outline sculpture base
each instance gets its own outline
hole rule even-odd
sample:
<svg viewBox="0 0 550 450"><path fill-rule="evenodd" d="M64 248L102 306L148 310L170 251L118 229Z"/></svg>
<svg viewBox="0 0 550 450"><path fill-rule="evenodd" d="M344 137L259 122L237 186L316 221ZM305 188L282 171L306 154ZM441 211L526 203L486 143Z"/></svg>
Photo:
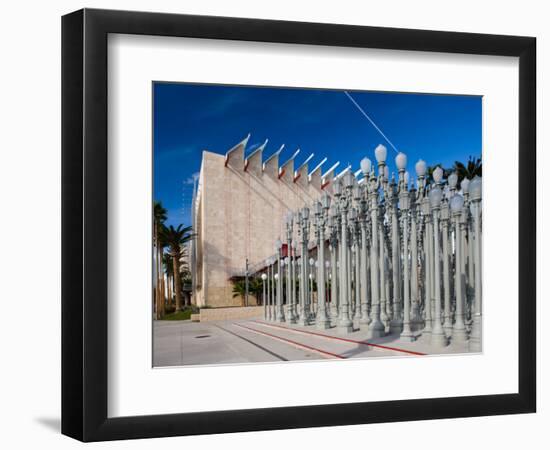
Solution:
<svg viewBox="0 0 550 450"><path fill-rule="evenodd" d="M339 333L346 334L352 333L354 330L353 325L339 325L341 324L337 325L337 329Z"/></svg>
<svg viewBox="0 0 550 450"><path fill-rule="evenodd" d="M468 337L467 332L465 328L457 328L459 329L454 328L452 332L451 341L452 343L461 344L466 344L468 341Z"/></svg>
<svg viewBox="0 0 550 450"><path fill-rule="evenodd" d="M393 321L391 322L390 323L390 334L399 334L402 332L403 324L399 321Z"/></svg>
<svg viewBox="0 0 550 450"><path fill-rule="evenodd" d="M481 340L475 339L470 339L468 343L469 351L472 352L480 352L482 351L482 347Z"/></svg>
<svg viewBox="0 0 550 450"><path fill-rule="evenodd" d="M443 330L439 330L441 331L435 331L431 333L431 337L430 342L431 345L437 347L446 347L448 344L448 342Z"/></svg>
<svg viewBox="0 0 550 450"><path fill-rule="evenodd" d="M369 327L369 336L372 338L376 338L385 336L385 328L382 322L378 321L379 322L373 321Z"/></svg>
<svg viewBox="0 0 550 450"><path fill-rule="evenodd" d="M408 343L415 342L417 337L410 332L404 332L400 335L399 339L400 341Z"/></svg>

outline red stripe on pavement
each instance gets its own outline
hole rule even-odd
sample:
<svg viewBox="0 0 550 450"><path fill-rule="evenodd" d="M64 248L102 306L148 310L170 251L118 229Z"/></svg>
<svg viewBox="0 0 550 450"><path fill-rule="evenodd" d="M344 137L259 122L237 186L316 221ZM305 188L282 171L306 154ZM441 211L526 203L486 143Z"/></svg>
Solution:
<svg viewBox="0 0 550 450"><path fill-rule="evenodd" d="M238 323L233 323L234 326L236 326L247 329L251 331L271 337L280 340L290 343L297 346L301 347L323 354L340 359L346 359L346 357L310 346L305 344L301 343L285 338L263 331L258 330Z"/></svg>
<svg viewBox="0 0 550 450"><path fill-rule="evenodd" d="M318 336L326 338L338 340L351 343L360 344L382 349L405 353L412 355L421 356L426 356L426 354L424 353L398 348L377 344L371 343L366 341L362 341L340 337L336 336L328 335L316 332L303 330L270 323L256 320L254 322L274 327L302 333L307 334Z"/></svg>

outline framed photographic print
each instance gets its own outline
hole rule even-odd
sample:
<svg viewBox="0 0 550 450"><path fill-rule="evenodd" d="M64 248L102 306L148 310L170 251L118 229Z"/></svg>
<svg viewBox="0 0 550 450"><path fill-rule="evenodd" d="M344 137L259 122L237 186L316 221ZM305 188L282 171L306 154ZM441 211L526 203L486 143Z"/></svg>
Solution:
<svg viewBox="0 0 550 450"><path fill-rule="evenodd" d="M536 117L535 38L355 26L85 9L62 17L63 182L62 433L86 441L202 434L535 412Z"/></svg>

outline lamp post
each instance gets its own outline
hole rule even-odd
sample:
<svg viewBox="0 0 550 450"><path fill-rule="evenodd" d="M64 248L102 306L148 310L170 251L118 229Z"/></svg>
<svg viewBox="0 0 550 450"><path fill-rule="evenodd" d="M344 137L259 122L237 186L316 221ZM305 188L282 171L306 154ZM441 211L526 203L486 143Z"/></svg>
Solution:
<svg viewBox="0 0 550 450"><path fill-rule="evenodd" d="M322 198L321 202L315 202L315 210L316 226L318 230L318 252L317 295L317 309L316 324L318 329L326 329L330 328L330 321L327 315L325 276L325 261L325 246L325 227L327 222L328 212L330 205L330 197L325 193Z"/></svg>
<svg viewBox="0 0 550 450"><path fill-rule="evenodd" d="M441 219L442 241L443 275L444 303L444 321L443 328L447 337L450 337L452 333L451 296L450 287L449 244L449 232L450 210L449 202L447 198L444 198L441 208ZM453 192L453 188L451 186L449 193Z"/></svg>
<svg viewBox="0 0 550 450"><path fill-rule="evenodd" d="M361 275L360 256L360 233L359 214L356 208L351 208L349 212L350 231L352 243L351 251L352 249L352 273L354 282L352 285L354 289L354 299L353 308L350 309L350 318L358 325L361 317L361 310L360 305L361 301L360 280ZM359 195L359 186L354 186L354 199L357 200Z"/></svg>
<svg viewBox="0 0 550 450"><path fill-rule="evenodd" d="M267 318L267 314L266 295L266 282L267 276L264 272L261 276L263 288L263 298L264 316L264 320L268 319Z"/></svg>
<svg viewBox="0 0 550 450"><path fill-rule="evenodd" d="M267 320L271 320L272 316L271 312L272 294L272 281L271 276L272 278L271 267L271 258L266 259L267 271Z"/></svg>
<svg viewBox="0 0 550 450"><path fill-rule="evenodd" d="M287 308L286 319L288 323L292 324L296 323L296 316L294 312L293 299L293 289L294 285L293 280L293 271L292 250L293 240L292 238L294 218L292 212L289 211L286 217L287 245L287 249L288 255L285 260L287 269L287 281L286 285L287 297Z"/></svg>
<svg viewBox="0 0 550 450"><path fill-rule="evenodd" d="M466 330L464 320L464 298L462 286L462 272L461 270L463 254L463 249L461 244L462 240L461 219L464 200L461 195L455 194L450 201L450 205L455 228L455 291L456 301L455 320L452 331L452 338L453 342L462 343L466 342L467 338Z"/></svg>
<svg viewBox="0 0 550 450"><path fill-rule="evenodd" d="M379 176L376 177L373 170L367 184L368 200L370 205L371 223L372 230L371 235L370 267L371 279L371 320L369 326L369 330L371 337L380 337L385 335L385 325L381 322L380 307L380 294L381 288L379 274L379 233L378 229L379 215L379 196L378 192L381 184L381 180L383 176L379 168ZM384 157L385 160L385 155L379 155Z"/></svg>
<svg viewBox="0 0 550 450"><path fill-rule="evenodd" d="M401 152L395 157L395 163L398 170L398 182L397 186L393 178L389 191L390 195L388 200L390 204L392 253L393 296L392 307L393 305L392 318L390 325L390 332L396 334L400 334L402 330L403 325L401 317L401 282L400 233L398 215L398 200L402 198L401 194L405 189L405 170L407 163L407 158L405 154ZM407 191L404 195L408 195Z"/></svg>
<svg viewBox="0 0 550 450"><path fill-rule="evenodd" d="M277 264L278 270L276 276L277 285L276 308L276 322L284 322L285 320L283 307L282 296L282 277L283 273L281 255L282 245L282 241L278 238L276 242L277 260Z"/></svg>
<svg viewBox="0 0 550 450"><path fill-rule="evenodd" d="M400 335L400 339L407 342L411 342L415 340L411 326L410 276L409 259L409 214L411 203L411 194L409 191L409 181L405 174L404 169L405 163L401 172L399 178L399 201L401 209L401 227L403 234L403 323L403 327ZM413 271L416 271L415 262L413 259ZM416 232L414 238L416 240Z"/></svg>
<svg viewBox="0 0 550 450"><path fill-rule="evenodd" d="M413 189L411 192L412 199L411 206L411 321L415 331L420 328L422 321L420 317L418 267L419 269L419 251L421 234L418 231L419 222L421 221L420 207L424 192L424 181L426 170L426 164L423 160L419 160L415 165L415 171L417 176L418 190Z"/></svg>
<svg viewBox="0 0 550 450"><path fill-rule="evenodd" d="M347 216L349 205L349 193L348 189L351 189L353 181L351 172L348 171L344 176L345 191L343 194L340 182L334 183L334 194L338 202L341 221L340 248L341 252L340 265L340 280L339 317L337 325L340 331L348 333L353 331L353 324L349 316L349 295L347 279L348 273L348 229Z"/></svg>
<svg viewBox="0 0 550 450"><path fill-rule="evenodd" d="M482 183L482 179L476 175L470 184L469 189L473 219L474 270L474 311L469 346L470 351L482 351L482 316L481 293L482 284L481 277L481 217Z"/></svg>
<svg viewBox="0 0 550 450"><path fill-rule="evenodd" d="M440 251L439 222L440 203L442 199L443 193L439 185L440 177L435 174L436 171L442 171L439 166L434 172L434 178L437 184L431 190L429 194L429 198L433 219L434 253L434 279L435 277L434 301L435 305L431 338L431 345L438 347L443 347L447 345L447 340L442 326L441 317L441 294L440 271L440 263L439 259Z"/></svg>
<svg viewBox="0 0 550 450"><path fill-rule="evenodd" d="M276 319L276 279L275 266L276 260L273 256L270 258L271 272L271 286L272 290L271 294L271 320L275 321Z"/></svg>
<svg viewBox="0 0 550 450"><path fill-rule="evenodd" d="M361 170L364 176L364 183L362 187L359 204L360 212L361 244L361 253L360 257L361 261L360 288L361 286L360 324L368 325L370 323L369 310L369 305L370 301L369 297L368 276L369 269L368 246L368 190L369 178L372 165L370 159L365 157L361 161Z"/></svg>
<svg viewBox="0 0 550 450"><path fill-rule="evenodd" d="M296 240L292 240L292 251L290 255L290 261L291 275L290 279L291 289L291 308L292 314L294 318L294 323L296 323L298 318L297 311L296 286L297 252L297 244Z"/></svg>
<svg viewBox="0 0 550 450"><path fill-rule="evenodd" d="M427 336L431 334L432 326L432 314L431 310L432 298L432 246L433 242L430 205L428 198L424 191L423 196L420 203L423 223L423 233L422 240L423 244L424 266L424 302L423 306L424 318L424 329L422 330L422 334Z"/></svg>
<svg viewBox="0 0 550 450"><path fill-rule="evenodd" d="M301 263L300 267L301 271L300 284L300 298L301 306L299 320L299 325L306 326L310 324L310 314L309 305L307 301L308 297L307 259L308 253L309 225L309 209L305 207L300 210L300 219L301 243L302 247L301 252Z"/></svg>
<svg viewBox="0 0 550 450"><path fill-rule="evenodd" d="M311 256L308 261L309 265L308 275L309 283L309 294L308 298L310 315L310 320L313 320L315 312L314 297L313 280L314 282L314 269L315 261Z"/></svg>
<svg viewBox="0 0 550 450"><path fill-rule="evenodd" d="M330 239L331 265L331 302L330 317L333 321L337 320L339 311L338 310L339 301L338 294L339 283L337 270L338 270L337 264L338 244L338 213L337 206L333 205L330 210L329 222L330 230Z"/></svg>

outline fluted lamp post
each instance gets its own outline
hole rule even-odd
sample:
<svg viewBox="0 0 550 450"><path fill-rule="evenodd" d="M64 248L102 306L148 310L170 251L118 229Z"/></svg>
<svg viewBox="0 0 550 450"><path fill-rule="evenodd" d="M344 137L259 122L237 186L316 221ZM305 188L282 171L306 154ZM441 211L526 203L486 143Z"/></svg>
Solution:
<svg viewBox="0 0 550 450"><path fill-rule="evenodd" d="M317 308L316 325L318 329L326 329L330 328L330 321L327 312L327 308L325 284L325 261L325 246L325 228L328 216L328 211L330 207L330 197L325 193L322 197L321 202L316 202L315 207L315 213L318 232L318 252L317 295Z"/></svg>
<svg viewBox="0 0 550 450"><path fill-rule="evenodd" d="M473 218L474 242L474 310L472 326L470 337L469 347L470 351L482 351L482 301L481 297L482 293L481 268L481 217L482 183L482 179L476 175L469 185L469 193L471 201L471 206Z"/></svg>
<svg viewBox="0 0 550 450"><path fill-rule="evenodd" d="M300 301L301 305L299 319L299 325L306 326L310 324L310 312L308 300L308 287L307 264L308 249L309 229L309 208L305 207L301 209L300 214L301 246L302 244L301 254L300 277Z"/></svg>
<svg viewBox="0 0 550 450"><path fill-rule="evenodd" d="M285 320L283 307L282 296L282 262L281 258L282 242L279 238L276 242L277 259L277 263L278 271L276 275L277 288L276 291L276 322L284 322Z"/></svg>
<svg viewBox="0 0 550 450"><path fill-rule="evenodd" d="M315 312L314 305L314 291L313 287L314 275L314 269L315 261L311 256L308 261L309 265L309 271L308 275L309 283L309 294L308 298L310 313L310 320L313 320Z"/></svg>
<svg viewBox="0 0 550 450"><path fill-rule="evenodd" d="M370 261L371 301L371 311L369 327L369 332L371 337L380 337L385 335L385 325L381 322L380 297L381 288L379 272L379 241L378 237L379 233L378 229L379 201L379 196L378 192L381 184L381 176L376 177L373 170L369 179L367 181L368 204L371 216L370 225L371 223L371 238Z"/></svg>
<svg viewBox="0 0 550 450"><path fill-rule="evenodd" d="M266 292L266 284L267 276L264 272L261 276L263 288L263 299L264 315L264 319L267 319L267 315Z"/></svg>
<svg viewBox="0 0 550 450"><path fill-rule="evenodd" d="M338 330L345 333L349 333L353 331L353 324L350 318L349 311L349 300L350 294L347 279L349 275L348 271L351 269L348 265L348 254L349 250L348 243L348 224L347 217L350 200L350 191L353 185L353 175L349 170L343 177L345 192L342 192L341 186L339 182L335 183L334 188L334 194L338 202L341 220L340 246L341 250L340 267L339 280L340 278L339 318L337 324Z"/></svg>
<svg viewBox="0 0 550 450"><path fill-rule="evenodd" d="M331 269L331 300L330 317L332 321L336 321L338 317L338 275L337 271L338 269L337 264L338 242L338 213L336 205L333 204L330 210L329 223L331 230L330 241L331 263L330 265Z"/></svg>
<svg viewBox="0 0 550 450"><path fill-rule="evenodd" d="M461 229L460 223L462 215L462 211L464 200L461 195L455 194L450 201L450 205L455 228L455 293L456 299L455 320L452 331L452 343L464 343L467 339L467 335L464 318L464 296L461 270L463 254L461 242L462 242Z"/></svg>
<svg viewBox="0 0 550 450"><path fill-rule="evenodd" d="M430 190L429 197L433 220L433 228L434 244L433 248L434 276L434 313L431 336L431 344L436 347L443 347L447 345L447 339L442 325L441 316L441 268L439 259L440 253L439 219L440 205L443 196L443 192L439 185L443 171L439 167L434 170L434 178L437 184ZM436 171L442 171L436 175Z"/></svg>
<svg viewBox="0 0 550 450"><path fill-rule="evenodd" d="M271 320L272 318L271 303L272 305L272 277L271 262L271 258L266 259L267 271L267 320Z"/></svg>
<svg viewBox="0 0 550 450"><path fill-rule="evenodd" d="M404 161L402 157L398 164L397 157L396 162L399 172L399 200L401 211L401 216L403 239L403 327L400 335L400 339L406 342L411 342L416 339L412 331L411 324L411 311L410 284L409 245L409 213L411 202L411 196L409 190L409 183L408 174L405 170L406 164L406 157ZM413 259L413 271L417 269L415 268Z"/></svg>
<svg viewBox="0 0 550 450"><path fill-rule="evenodd" d="M365 179L361 195L360 206L361 248L360 263L361 267L360 278L361 295L360 306L361 313L359 323L366 325L370 324L369 309L369 304L368 267L368 218L368 185L372 164L370 159L366 157L361 160L360 167Z"/></svg>
<svg viewBox="0 0 550 450"><path fill-rule="evenodd" d="M289 211L286 216L287 245L287 249L288 255L285 260L287 271L286 289L287 293L287 307L286 318L287 322L292 324L296 323L297 319L294 311L293 298L294 297L293 292L294 285L293 280L293 271L292 250L294 242L292 238L294 219L293 213Z"/></svg>

